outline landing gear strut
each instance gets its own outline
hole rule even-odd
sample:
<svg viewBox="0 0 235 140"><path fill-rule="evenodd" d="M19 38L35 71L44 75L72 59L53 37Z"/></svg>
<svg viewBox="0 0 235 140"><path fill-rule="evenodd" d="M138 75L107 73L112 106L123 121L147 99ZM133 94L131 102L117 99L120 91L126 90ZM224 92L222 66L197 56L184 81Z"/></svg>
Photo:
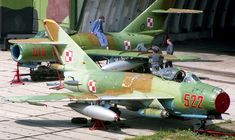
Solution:
<svg viewBox="0 0 235 140"><path fill-rule="evenodd" d="M91 122L93 122L92 125L93 126L88 129L90 130L102 130L106 129L106 128L103 121L96 119L92 119Z"/></svg>
<svg viewBox="0 0 235 140"><path fill-rule="evenodd" d="M201 121L200 125L199 130L205 130L206 128L206 120L201 120Z"/></svg>
<svg viewBox="0 0 235 140"><path fill-rule="evenodd" d="M109 109L116 113L118 117L117 120L119 123L120 119L121 112L117 106L117 104L113 104L115 105L109 108Z"/></svg>
<svg viewBox="0 0 235 140"><path fill-rule="evenodd" d="M200 120L200 123L196 123L198 124L193 125L192 130L195 132L201 133L199 132L206 130L206 121L208 120L203 119L205 120Z"/></svg>

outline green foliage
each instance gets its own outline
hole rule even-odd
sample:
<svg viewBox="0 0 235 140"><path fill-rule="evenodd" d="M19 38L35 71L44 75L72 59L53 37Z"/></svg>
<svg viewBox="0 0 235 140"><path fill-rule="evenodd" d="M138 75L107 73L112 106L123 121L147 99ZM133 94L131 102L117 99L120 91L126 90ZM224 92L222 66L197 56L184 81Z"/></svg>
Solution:
<svg viewBox="0 0 235 140"><path fill-rule="evenodd" d="M211 140L209 139L217 140L224 139L231 140L235 140L235 137L229 137L225 136L221 137L215 137L204 134L198 135L200 134L195 133L190 130L185 130L173 129L171 130L163 130L157 131L154 135L148 136L139 136L134 138L128 139L127 140L159 140Z"/></svg>

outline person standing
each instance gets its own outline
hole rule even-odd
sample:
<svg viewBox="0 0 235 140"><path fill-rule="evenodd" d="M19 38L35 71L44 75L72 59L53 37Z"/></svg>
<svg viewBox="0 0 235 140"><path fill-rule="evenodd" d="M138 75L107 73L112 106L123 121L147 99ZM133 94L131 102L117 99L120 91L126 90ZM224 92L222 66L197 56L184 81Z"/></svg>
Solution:
<svg viewBox="0 0 235 140"><path fill-rule="evenodd" d="M154 45L155 46L151 46L153 47L151 48L153 52L152 55L149 56L151 60L152 75L153 74L157 74L157 71L161 68L162 70L163 66L163 56L160 54L159 53L160 50L159 47Z"/></svg>
<svg viewBox="0 0 235 140"><path fill-rule="evenodd" d="M91 33L97 36L99 40L101 47L106 47L107 50L108 48L108 41L105 35L104 36L103 27L103 22L105 22L105 17L103 16L101 16L91 24Z"/></svg>
<svg viewBox="0 0 235 140"><path fill-rule="evenodd" d="M169 55L173 55L174 51L174 46L170 38L168 38L167 41L167 46L166 53ZM165 62L165 68L169 67L173 67L172 61L168 60Z"/></svg>

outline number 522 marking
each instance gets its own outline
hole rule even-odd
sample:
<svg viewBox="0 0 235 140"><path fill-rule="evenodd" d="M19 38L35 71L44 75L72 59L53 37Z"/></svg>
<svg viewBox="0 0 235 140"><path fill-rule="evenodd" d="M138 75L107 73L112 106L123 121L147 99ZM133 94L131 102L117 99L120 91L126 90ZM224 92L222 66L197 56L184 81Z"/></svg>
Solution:
<svg viewBox="0 0 235 140"><path fill-rule="evenodd" d="M184 105L185 107L189 107L203 109L203 107L201 105L204 99L204 96L194 94L190 94L186 93L185 95L184 93Z"/></svg>

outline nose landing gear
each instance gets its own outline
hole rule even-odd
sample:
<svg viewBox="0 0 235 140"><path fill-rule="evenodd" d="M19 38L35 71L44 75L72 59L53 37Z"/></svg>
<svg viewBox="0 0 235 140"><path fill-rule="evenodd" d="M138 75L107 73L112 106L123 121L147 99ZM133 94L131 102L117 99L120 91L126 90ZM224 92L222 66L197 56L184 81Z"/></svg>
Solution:
<svg viewBox="0 0 235 140"><path fill-rule="evenodd" d="M219 131L208 129L206 129L206 121L208 120L201 120L200 126L199 129L195 130L192 131L195 132L198 134L204 134L204 133L214 136L233 136L234 138L235 134L235 133L227 133Z"/></svg>

